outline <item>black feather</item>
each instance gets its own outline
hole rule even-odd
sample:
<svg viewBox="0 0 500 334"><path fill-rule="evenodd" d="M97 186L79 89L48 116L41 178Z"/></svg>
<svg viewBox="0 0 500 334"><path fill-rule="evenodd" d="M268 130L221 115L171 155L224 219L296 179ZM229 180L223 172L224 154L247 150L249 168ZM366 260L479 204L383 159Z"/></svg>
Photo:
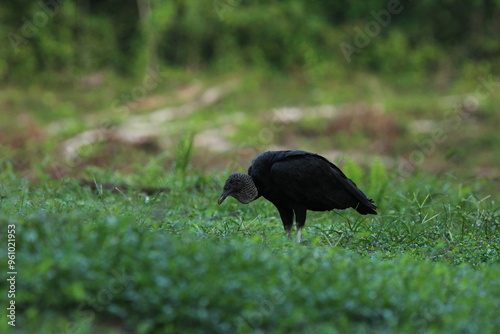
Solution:
<svg viewBox="0 0 500 334"><path fill-rule="evenodd" d="M338 209L355 208L360 214L376 214L376 207L370 199L335 165L319 155L303 151L270 151L261 154L254 159L248 171L258 190L258 194L273 203L279 210L285 229L288 233L293 223L294 213L297 221L297 227L301 228L305 222L306 210L323 211Z"/></svg>

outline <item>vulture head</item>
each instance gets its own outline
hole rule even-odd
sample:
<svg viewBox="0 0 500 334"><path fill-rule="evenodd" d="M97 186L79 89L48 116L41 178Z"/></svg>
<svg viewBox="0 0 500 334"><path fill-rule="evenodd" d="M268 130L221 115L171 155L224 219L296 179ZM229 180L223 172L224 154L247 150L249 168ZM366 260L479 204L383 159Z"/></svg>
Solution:
<svg viewBox="0 0 500 334"><path fill-rule="evenodd" d="M218 200L219 205L224 201L226 197L231 196L238 200L240 202L244 204L250 203L258 197L258 191L251 176L247 174L241 173L233 173L227 179L224 186L223 191Z"/></svg>

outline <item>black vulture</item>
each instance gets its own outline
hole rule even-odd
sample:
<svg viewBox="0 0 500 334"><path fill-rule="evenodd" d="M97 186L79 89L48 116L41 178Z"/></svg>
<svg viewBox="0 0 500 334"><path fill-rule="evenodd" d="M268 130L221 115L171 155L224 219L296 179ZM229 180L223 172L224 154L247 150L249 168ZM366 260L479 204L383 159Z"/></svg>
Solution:
<svg viewBox="0 0 500 334"><path fill-rule="evenodd" d="M305 223L307 210L318 211L328 211L334 209L340 209L353 208L361 214L377 214L375 210L377 208L369 198L335 165L320 155L303 151L294 150L292 151L269 151L261 154L254 159L248 170L248 174L240 173L234 173L229 176L225 183L223 191L218 200L219 206L227 196L232 196L242 203L247 204L262 196L275 205L279 212L287 236L291 239L291 231L295 215L297 230L297 241L301 242L301 230Z"/></svg>

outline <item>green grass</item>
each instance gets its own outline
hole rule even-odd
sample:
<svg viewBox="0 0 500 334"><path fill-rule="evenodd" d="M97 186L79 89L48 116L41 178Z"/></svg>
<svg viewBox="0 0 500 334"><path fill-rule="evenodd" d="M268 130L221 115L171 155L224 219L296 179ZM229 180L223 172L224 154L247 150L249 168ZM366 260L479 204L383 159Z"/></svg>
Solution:
<svg viewBox="0 0 500 334"><path fill-rule="evenodd" d="M110 119L118 125L125 116L114 113L112 101L131 91L134 82L116 84L117 78L105 77L106 90L87 91L80 100L73 89L33 88L25 92L17 88L1 91L0 104L7 107L0 137L0 221L3 237L8 224L16 225L17 271L17 324L14 333L66 333L267 333L302 332L333 333L497 333L500 283L500 213L497 181L475 177L491 170L493 176L498 157L492 153L500 140L496 130L495 93L485 99L478 114L454 127L447 123L459 110L450 111L440 104L441 97L428 89L399 91L384 80L360 73L344 83L325 77L313 82L250 70L242 76L205 74L193 80L190 74L172 72L162 87L149 93L160 101L156 108L181 105L191 100L178 93L186 86L212 87L231 80L238 83L234 91L219 102L166 124L163 134L172 144L152 150L107 141L84 148L76 162L68 164L60 154L60 142ZM246 206L231 198L218 207L216 202L228 173L246 168L253 151L260 152L272 145L292 146L320 153L336 150L343 153L335 162L378 204L379 216L360 216L355 211L309 212L302 245L287 241L276 209L263 198ZM386 111L342 119L306 118L294 124L281 124L272 111L283 107L303 107L332 104L338 107L353 105L360 101L365 105L382 105ZM408 159L412 152L424 152L432 133L415 134L408 130L412 121L425 118L444 122L446 138L425 154L423 164L407 175L396 168L399 159ZM232 152L219 154L197 148L192 137L207 129L225 129L229 126L226 139L236 146ZM79 178L129 185L129 191L114 192L98 186L96 192L75 180ZM141 186L168 189L158 195L145 195L138 190ZM475 89L473 80L464 89L458 87L446 94L463 94ZM363 156L363 167L346 157L352 155ZM377 128L380 120L394 123L391 128ZM2 288L0 305L8 305L7 297ZM26 109L33 113L20 115L13 124L11 118ZM6 247L0 249L3 272ZM2 320L0 332L12 329ZM37 96L47 95L39 104ZM150 110L134 110L138 115Z"/></svg>
<svg viewBox="0 0 500 334"><path fill-rule="evenodd" d="M484 192L486 181L474 180L459 182L451 176L437 177L421 174L402 179L375 162L370 169L363 171L353 163L346 164L344 170L378 203L380 216L360 216L352 210L309 214L302 245L286 240L276 209L263 199L245 206L230 198L221 207L215 204L227 172L199 172L185 163L190 156L179 151L176 165L169 171L152 161L127 175L96 168L86 170L88 177L101 181L122 182L136 187L149 186L169 188L169 192L151 196L132 190L116 193L99 187L96 192L72 179L40 182L27 182L4 161L0 169L0 222L5 230L8 223L16 225L17 292L16 297L17 325L14 332L23 333L164 333L168 332L191 333L209 332L226 333L282 333L289 332L350 333L497 333L500 328L497 311L500 306L500 214L497 197L488 197ZM2 313L1 332L9 328ZM2 247L2 269L6 262L6 248ZM7 305L6 294L2 292L0 305Z"/></svg>
<svg viewBox="0 0 500 334"><path fill-rule="evenodd" d="M421 5L403 13L405 20L396 19L348 64L339 50L340 42L353 40L357 27L365 27L369 11L360 4L342 5L342 11L326 11L300 1L272 5L271 11L239 1L188 2L178 1L153 6L159 15L147 15L138 36L120 22L113 30L109 23L119 16L87 13L85 24L70 34L64 34L64 25L47 23L14 59L0 60L0 74L12 78L0 84L0 235L5 242L9 225L16 226L16 328L7 325L5 280L0 289L0 332L31 333L476 333L500 333L500 257L499 156L500 134L495 125L500 124L498 67L491 36L456 32L456 25L427 22L424 34L411 28L427 11L442 11L441 6ZM301 245L286 240L276 208L263 199L245 206L230 198L220 207L216 203L226 176L233 171L245 171L254 155L274 147L309 150L332 158L379 206L378 216L361 216L352 210L309 213ZM131 118L159 110L192 105L206 89L230 84L233 89L217 102L162 123L155 141L134 145L111 135L100 142L83 146L72 159L64 155L63 142L90 129L118 127ZM162 67L154 78L143 71L149 55L160 52ZM79 180L127 184L129 189L113 192L99 184L94 191ZM475 7L464 18L466 28L479 17L486 32L491 20ZM316 116L306 108L324 106L340 111L339 116ZM67 4L55 19L74 23L75 7ZM286 107L306 112L301 120L283 121L279 116L293 116ZM0 246L0 268L7 273L7 247ZM222 142L225 152L203 147L198 143ZM142 194L139 187L154 187L165 191L154 195ZM82 38L94 47L79 55ZM6 8L5 14L19 14L19 8ZM411 162L409 169L399 170L403 161ZM290 17L298 29L289 29ZM375 13L378 1L370 1ZM328 24L335 12L335 25ZM450 45L447 35L456 37Z"/></svg>

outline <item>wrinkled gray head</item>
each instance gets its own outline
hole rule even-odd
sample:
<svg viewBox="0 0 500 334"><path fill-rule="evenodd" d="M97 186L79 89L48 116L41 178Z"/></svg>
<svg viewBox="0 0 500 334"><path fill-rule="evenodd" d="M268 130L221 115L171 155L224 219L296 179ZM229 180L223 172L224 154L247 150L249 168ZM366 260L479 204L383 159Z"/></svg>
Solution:
<svg viewBox="0 0 500 334"><path fill-rule="evenodd" d="M251 176L247 174L239 173L233 173L227 179L224 186L223 191L218 200L219 205L224 201L227 196L231 196L235 198L242 203L245 204L249 203L254 200L258 197L258 191L255 185Z"/></svg>

